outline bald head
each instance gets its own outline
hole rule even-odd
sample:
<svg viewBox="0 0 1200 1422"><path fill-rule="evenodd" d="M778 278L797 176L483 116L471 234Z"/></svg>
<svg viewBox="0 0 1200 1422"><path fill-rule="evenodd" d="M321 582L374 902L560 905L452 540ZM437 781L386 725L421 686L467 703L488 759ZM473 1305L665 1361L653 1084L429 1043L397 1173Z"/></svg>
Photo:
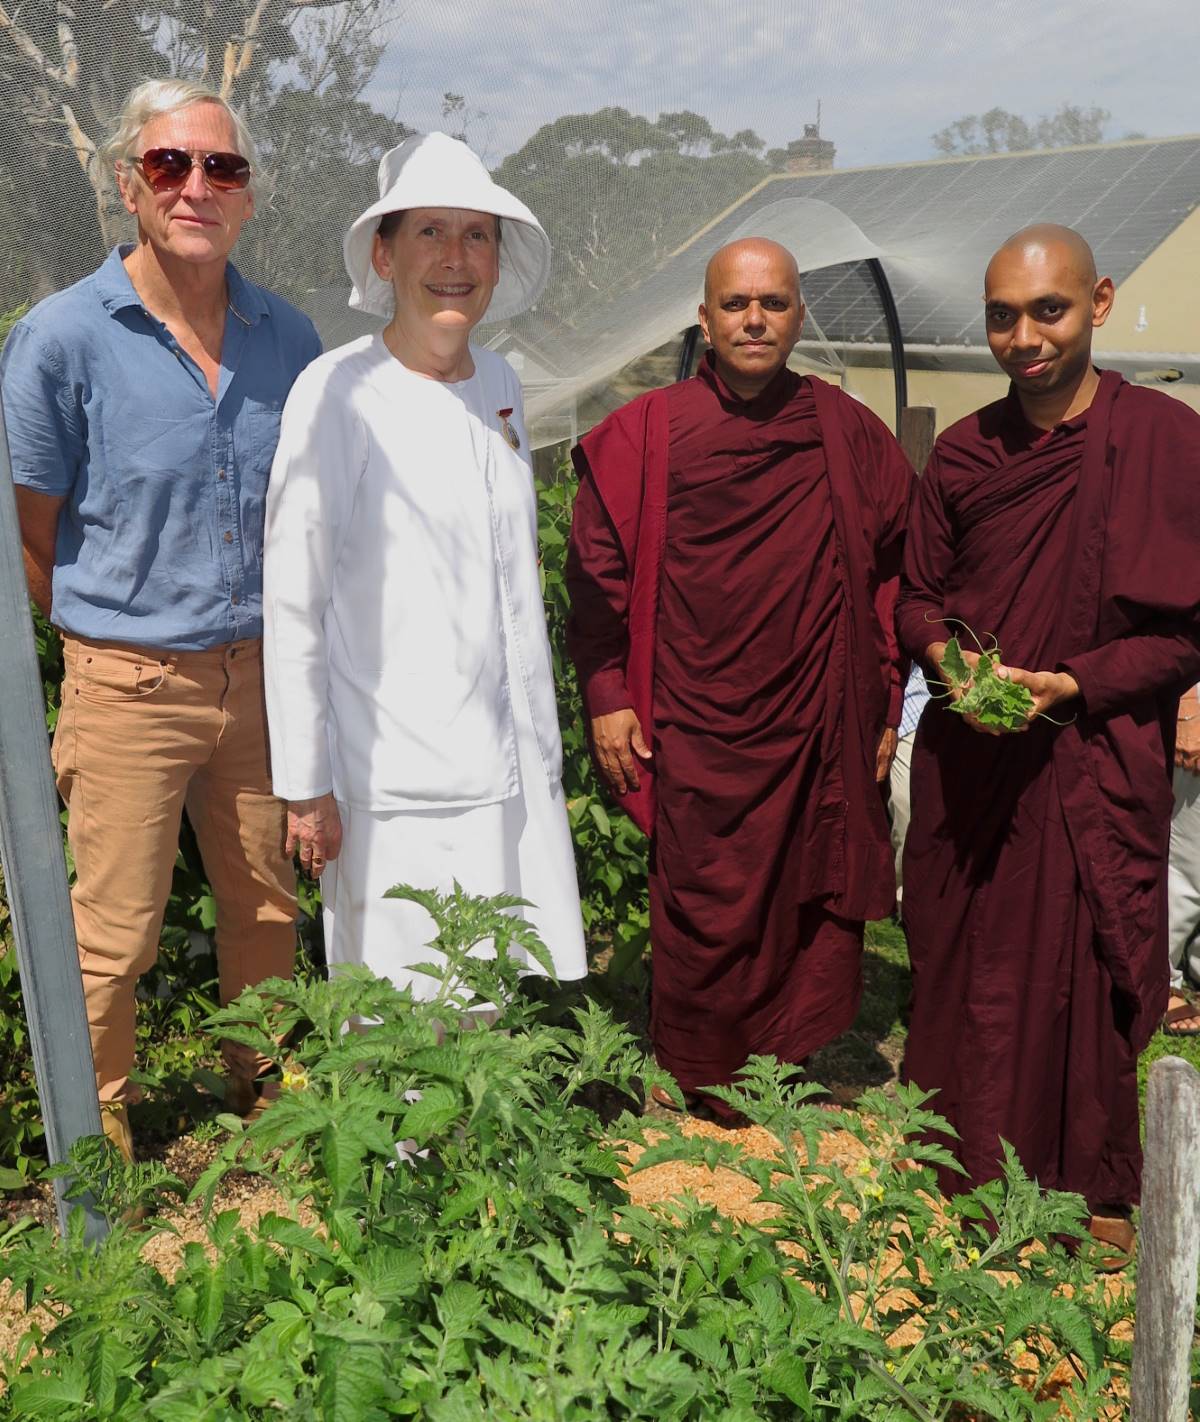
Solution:
<svg viewBox="0 0 1200 1422"><path fill-rule="evenodd" d="M1107 320L1115 292L1110 278L1098 278L1093 252L1079 232L1054 224L1036 224L1014 234L993 255L985 273L985 314L988 343L995 359L1013 381L1029 419L1048 428L1088 398L1096 379L1091 360L1092 333Z"/></svg>
<svg viewBox="0 0 1200 1422"><path fill-rule="evenodd" d="M742 286L749 277L765 277L769 284L788 286L798 301L800 294L800 278L797 263L789 250L772 239L749 237L726 244L711 256L705 272L704 297L706 306L711 306L717 290Z"/></svg>
<svg viewBox="0 0 1200 1422"><path fill-rule="evenodd" d="M705 339L710 342L717 371L733 393L746 400L753 399L773 381L785 364L800 334L804 316L797 263L791 253L780 244L765 238L747 238L726 245L715 253L706 268L704 302L699 309L699 320Z"/></svg>
<svg viewBox="0 0 1200 1422"><path fill-rule="evenodd" d="M995 269L1002 271L1034 265L1060 272L1075 283L1091 289L1098 280L1097 269L1093 252L1086 240L1075 230L1058 224L1041 223L1029 226L1015 233L1002 244L990 260L985 277L985 292Z"/></svg>

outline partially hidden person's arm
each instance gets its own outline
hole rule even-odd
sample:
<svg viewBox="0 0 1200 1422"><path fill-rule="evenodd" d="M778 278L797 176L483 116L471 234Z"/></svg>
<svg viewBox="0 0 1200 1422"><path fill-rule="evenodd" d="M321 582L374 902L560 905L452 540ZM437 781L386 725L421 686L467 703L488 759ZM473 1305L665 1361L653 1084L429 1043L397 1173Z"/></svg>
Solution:
<svg viewBox="0 0 1200 1422"><path fill-rule="evenodd" d="M59 519L66 497L43 494L19 485L14 488L21 534L24 566L31 599L45 618L50 619L52 608L52 581Z"/></svg>
<svg viewBox="0 0 1200 1422"><path fill-rule="evenodd" d="M581 452L576 451L581 478L574 508L566 566L566 580L571 602L567 631L568 650L576 667L593 747L602 772L617 795L639 788L637 760L651 758L627 685L629 578L624 553Z"/></svg>
<svg viewBox="0 0 1200 1422"><path fill-rule="evenodd" d="M288 844L299 848L303 867L319 873L320 860L334 859L340 845L328 736L328 669L324 619L330 602L337 559L353 499L366 460L366 444L357 414L325 384L325 374L310 367L296 380L285 406L268 489L264 545L264 671L274 793L289 802Z"/></svg>
<svg viewBox="0 0 1200 1422"><path fill-rule="evenodd" d="M1200 775L1200 688L1193 686L1180 699L1177 716L1175 755L1175 765L1193 774Z"/></svg>

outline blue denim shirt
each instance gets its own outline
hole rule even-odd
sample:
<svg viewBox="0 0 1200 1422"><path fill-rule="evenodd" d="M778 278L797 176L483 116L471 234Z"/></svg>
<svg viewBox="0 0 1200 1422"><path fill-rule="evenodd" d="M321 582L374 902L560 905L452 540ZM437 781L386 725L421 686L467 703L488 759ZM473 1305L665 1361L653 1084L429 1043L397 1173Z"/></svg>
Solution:
<svg viewBox="0 0 1200 1422"><path fill-rule="evenodd" d="M227 266L229 297L216 401L201 371L162 324L145 310L123 266L121 249L115 249L94 274L41 302L14 326L0 358L0 385L15 482L43 494L66 497L58 528L52 588L54 623L77 636L175 651L199 650L261 634L264 500L284 403L295 377L322 350L309 318Z"/></svg>

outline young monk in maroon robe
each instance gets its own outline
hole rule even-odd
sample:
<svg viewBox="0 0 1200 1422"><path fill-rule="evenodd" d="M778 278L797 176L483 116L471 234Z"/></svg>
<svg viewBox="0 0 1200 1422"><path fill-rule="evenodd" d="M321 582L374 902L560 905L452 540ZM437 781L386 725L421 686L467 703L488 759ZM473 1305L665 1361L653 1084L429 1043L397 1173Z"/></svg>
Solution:
<svg viewBox="0 0 1200 1422"><path fill-rule="evenodd" d="M914 973L914 999L906 1057L908 1078L939 1093L932 1104L960 1132L957 1154L973 1183L997 1176L1003 1137L1042 1186L1081 1193L1088 1203L1093 1234L1117 1248L1110 1262L1121 1263L1134 1243L1128 1208L1138 1199L1141 1163L1136 1063L1167 1002L1165 879L1172 800L1173 739L1178 698L1200 675L1200 416L1176 400L1092 368L1091 336L1110 312L1114 284L1097 276L1090 248L1069 229L1041 226L1018 233L995 254L986 274L986 327L991 350L1013 382L1008 396L961 421L940 437L914 503L897 620L903 645L936 674L950 633L998 639L1011 679L1028 687L1034 704L1020 733L995 733L931 705L918 732L912 767L913 816L904 859L904 916Z"/></svg>
<svg viewBox="0 0 1200 1422"><path fill-rule="evenodd" d="M721 250L709 265L699 323L712 348L697 377L640 397L585 436L574 455L580 479L567 569L573 608L569 634L600 768L636 822L651 835L652 1040L657 1058L692 1099L703 1087L730 1082L752 1053L798 1064L853 1023L860 997L863 920L891 910L894 885L882 791L895 747L903 684L892 625L911 471L893 438L870 412L830 385L785 369L805 316L794 258L774 242L747 239Z"/></svg>

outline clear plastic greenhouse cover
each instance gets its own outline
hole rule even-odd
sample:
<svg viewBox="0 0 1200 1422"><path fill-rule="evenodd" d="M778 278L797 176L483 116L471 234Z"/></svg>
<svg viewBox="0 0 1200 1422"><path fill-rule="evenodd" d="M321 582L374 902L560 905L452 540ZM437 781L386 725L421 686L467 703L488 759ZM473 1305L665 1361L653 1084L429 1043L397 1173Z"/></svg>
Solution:
<svg viewBox="0 0 1200 1422"><path fill-rule="evenodd" d="M810 316L795 362L844 384L890 420L895 416L888 330L868 259L879 259L895 294L908 355L910 398L937 405L941 424L993 395L978 296L987 255L1008 233L1033 220L1063 221L1082 230L1119 286L1118 308L1101 341L1109 363L1200 405L1200 313L1194 276L1200 252L1200 139L1194 139L1192 63L1200 45L1200 6L1144 0L1138 6L1059 0L1038 7L993 0L596 0L586 5L553 0L425 0L29 0L0 6L0 252L0 315L80 278L128 231L111 180L95 156L129 87L150 74L183 73L206 79L244 112L262 147L257 210L235 254L241 268L311 312L328 346L372 325L348 309L339 243L346 225L374 197L378 156L410 131L441 129L464 137L541 218L556 246L552 282L534 312L478 333L521 373L535 444L570 438L638 390L676 377L682 333L694 322L705 259L721 243L748 233L775 237L793 249L804 273Z"/></svg>

